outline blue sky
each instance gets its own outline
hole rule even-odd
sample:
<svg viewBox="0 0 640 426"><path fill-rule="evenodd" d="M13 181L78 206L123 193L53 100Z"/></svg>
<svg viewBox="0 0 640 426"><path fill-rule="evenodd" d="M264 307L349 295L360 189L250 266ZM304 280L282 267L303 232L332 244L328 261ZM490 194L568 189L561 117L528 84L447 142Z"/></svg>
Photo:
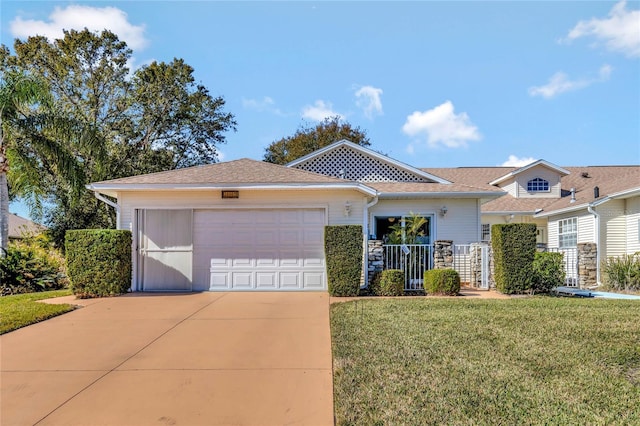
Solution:
<svg viewBox="0 0 640 426"><path fill-rule="evenodd" d="M640 163L640 2L481 1L465 2L294 2L126 1L113 2L3 1L1 7L1 43L11 46L14 39L40 33L54 39L65 28L111 29L134 49L133 66L180 57L195 68L195 76L215 95L223 96L238 122L238 131L227 135L228 143L220 147L224 161L247 157L261 160L266 145L293 132L304 122L312 124L328 115L337 115L367 131L374 149L417 167L436 167L518 165L541 158L562 166Z"/></svg>

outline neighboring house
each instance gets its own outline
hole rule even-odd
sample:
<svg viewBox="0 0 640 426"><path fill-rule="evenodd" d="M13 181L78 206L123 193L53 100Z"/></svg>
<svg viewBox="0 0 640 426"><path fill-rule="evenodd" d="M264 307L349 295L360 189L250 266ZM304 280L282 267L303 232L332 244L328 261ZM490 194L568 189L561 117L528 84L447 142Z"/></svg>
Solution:
<svg viewBox="0 0 640 426"><path fill-rule="evenodd" d="M482 204L505 194L503 190L490 184L461 184L405 164L348 141L339 141L293 162L286 167L247 159L94 183L88 186L101 199L116 208L118 228L132 230L134 238L134 266L132 287L134 291L245 290L323 290L327 288L323 241L324 225L358 224L363 226L363 246L368 238L382 238L392 224L413 213L426 218L424 243L431 243L437 239L452 240L458 244L473 243L480 239Z"/></svg>
<svg viewBox="0 0 640 426"><path fill-rule="evenodd" d="M9 229L8 235L10 240L17 240L21 239L26 235L37 234L46 230L44 226L36 223L28 219L24 218L10 212L8 221Z"/></svg>
<svg viewBox="0 0 640 426"><path fill-rule="evenodd" d="M496 186L508 192L503 196L482 205L482 240L489 241L491 224L516 222L537 224L539 246L562 251L577 263L579 246L587 244L593 247L585 249L595 251L597 269L605 257L634 253L640 250L640 166L604 166L560 167L543 160L539 160L520 168L490 167L470 167L439 169L430 168L423 170L460 183L481 182ZM600 272L598 268L592 284L601 281Z"/></svg>

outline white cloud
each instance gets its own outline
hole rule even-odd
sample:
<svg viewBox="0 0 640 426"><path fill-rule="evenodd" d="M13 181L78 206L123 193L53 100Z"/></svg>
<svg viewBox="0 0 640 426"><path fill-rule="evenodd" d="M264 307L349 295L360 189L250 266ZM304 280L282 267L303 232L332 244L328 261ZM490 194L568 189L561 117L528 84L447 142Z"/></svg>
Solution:
<svg viewBox="0 0 640 426"><path fill-rule="evenodd" d="M381 99L382 89L371 86L362 86L355 92L356 100L356 105L363 110L365 116L369 119L373 119L373 115L382 115L383 111Z"/></svg>
<svg viewBox="0 0 640 426"><path fill-rule="evenodd" d="M470 120L466 113L455 114L453 105L450 100L430 110L422 112L417 111L408 116L406 121L402 128L403 132L412 137L426 137L427 144L431 147L436 147L442 145L447 147L454 148L466 146L469 141L476 141L481 139L481 135L476 127Z"/></svg>
<svg viewBox="0 0 640 426"><path fill-rule="evenodd" d="M553 98L557 95L565 92L578 90L589 86L595 83L607 81L609 78L613 69L610 65L605 64L599 69L598 76L594 78L584 78L573 80L570 79L567 74L560 72L555 73L549 80L548 84L541 86L530 87L528 91L531 96L541 96L547 99Z"/></svg>
<svg viewBox="0 0 640 426"><path fill-rule="evenodd" d="M563 41L571 41L578 38L592 36L597 40L596 44L600 44L604 43L610 51L625 53L629 57L640 57L640 10L626 10L626 1L622 0L614 5L607 18L599 19L595 18L578 22Z"/></svg>
<svg viewBox="0 0 640 426"><path fill-rule="evenodd" d="M500 166L507 167L522 167L537 161L537 160L531 157L524 157L520 158L514 155L509 155L508 160L502 163Z"/></svg>
<svg viewBox="0 0 640 426"><path fill-rule="evenodd" d="M134 25L129 22L127 14L123 11L114 7L106 7L102 8L78 5L70 5L64 8L55 7L53 12L49 15L49 21L25 19L19 16L10 22L10 33L17 38L24 38L37 35L46 36L50 41L63 37L63 30L81 30L86 28L92 31L102 31L106 29L118 35L121 40L125 41L130 48L137 50L145 48L148 42L144 35L145 25Z"/></svg>
<svg viewBox="0 0 640 426"><path fill-rule="evenodd" d="M333 107L330 102L326 102L322 100L318 100L312 105L308 105L303 108L302 115L303 118L308 119L315 121L321 121L325 119L325 118L338 116L341 120L345 118L342 114L338 113L332 109Z"/></svg>
<svg viewBox="0 0 640 426"><path fill-rule="evenodd" d="M266 96L261 99L252 99L242 98L242 104L245 109L249 109L254 110L260 112L269 112L281 116L287 116L284 112L275 106L275 102L270 96Z"/></svg>

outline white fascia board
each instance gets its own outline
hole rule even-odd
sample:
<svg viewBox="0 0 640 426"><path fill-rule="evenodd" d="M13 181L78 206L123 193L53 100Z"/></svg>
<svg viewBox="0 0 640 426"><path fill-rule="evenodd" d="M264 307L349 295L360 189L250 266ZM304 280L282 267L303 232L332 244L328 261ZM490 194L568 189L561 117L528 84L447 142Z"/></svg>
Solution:
<svg viewBox="0 0 640 426"><path fill-rule="evenodd" d="M541 159L512 171L504 176L500 177L489 183L491 185L496 185L529 169L538 165L542 165L564 176L571 174L569 171L544 160Z"/></svg>
<svg viewBox="0 0 640 426"><path fill-rule="evenodd" d="M502 216L514 214L512 215L534 215L536 211L493 211L487 212L481 211L482 216L483 215L492 216Z"/></svg>
<svg viewBox="0 0 640 426"><path fill-rule="evenodd" d="M377 159L381 161L398 167L418 176L431 180L437 183L446 184L451 184L452 182L437 176L431 174L412 166L376 152L372 150L343 139L304 156L287 164L286 167L294 167L316 157L341 146L345 146Z"/></svg>
<svg viewBox="0 0 640 426"><path fill-rule="evenodd" d="M553 210L548 212L542 212L535 215L535 217L546 217L558 214L562 214L580 210L582 209L586 209L590 206L592 207L596 207L608 202L614 199L622 199L640 195L640 187L634 188L618 192L596 200L590 203L584 203L557 210Z"/></svg>
<svg viewBox="0 0 640 426"><path fill-rule="evenodd" d="M578 205L574 205L566 208L548 211L543 211L534 215L535 218L539 218L548 217L555 215L563 214L581 210L585 208L586 210L590 203L583 203ZM605 202L604 198L602 202Z"/></svg>
<svg viewBox="0 0 640 426"><path fill-rule="evenodd" d="M502 192L495 193L497 192L385 192L378 195L380 199L418 198L498 198L506 194Z"/></svg>
<svg viewBox="0 0 640 426"><path fill-rule="evenodd" d="M614 199L621 199L628 198L640 195L640 187L637 187L625 190L615 193L609 195L605 198ZM599 200L596 200L594 203L597 205Z"/></svg>
<svg viewBox="0 0 640 426"><path fill-rule="evenodd" d="M240 189L251 190L329 190L341 190L345 189L356 190L370 196L377 196L377 191L363 184L351 182L343 183L323 183L319 184L309 183L273 184L266 184L262 183L252 184L138 184L120 185L98 184L91 184L86 186L88 190L108 195L114 194L125 191L159 191L173 190L188 191L226 189L242 190Z"/></svg>

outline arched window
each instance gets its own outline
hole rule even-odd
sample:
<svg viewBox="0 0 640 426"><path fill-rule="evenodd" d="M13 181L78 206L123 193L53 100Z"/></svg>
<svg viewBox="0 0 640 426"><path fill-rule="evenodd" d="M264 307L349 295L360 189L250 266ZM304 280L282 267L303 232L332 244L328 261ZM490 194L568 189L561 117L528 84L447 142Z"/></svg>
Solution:
<svg viewBox="0 0 640 426"><path fill-rule="evenodd" d="M527 186L527 191L530 192L548 192L549 190L549 183L548 181L541 178L535 178L533 179L528 181Z"/></svg>

